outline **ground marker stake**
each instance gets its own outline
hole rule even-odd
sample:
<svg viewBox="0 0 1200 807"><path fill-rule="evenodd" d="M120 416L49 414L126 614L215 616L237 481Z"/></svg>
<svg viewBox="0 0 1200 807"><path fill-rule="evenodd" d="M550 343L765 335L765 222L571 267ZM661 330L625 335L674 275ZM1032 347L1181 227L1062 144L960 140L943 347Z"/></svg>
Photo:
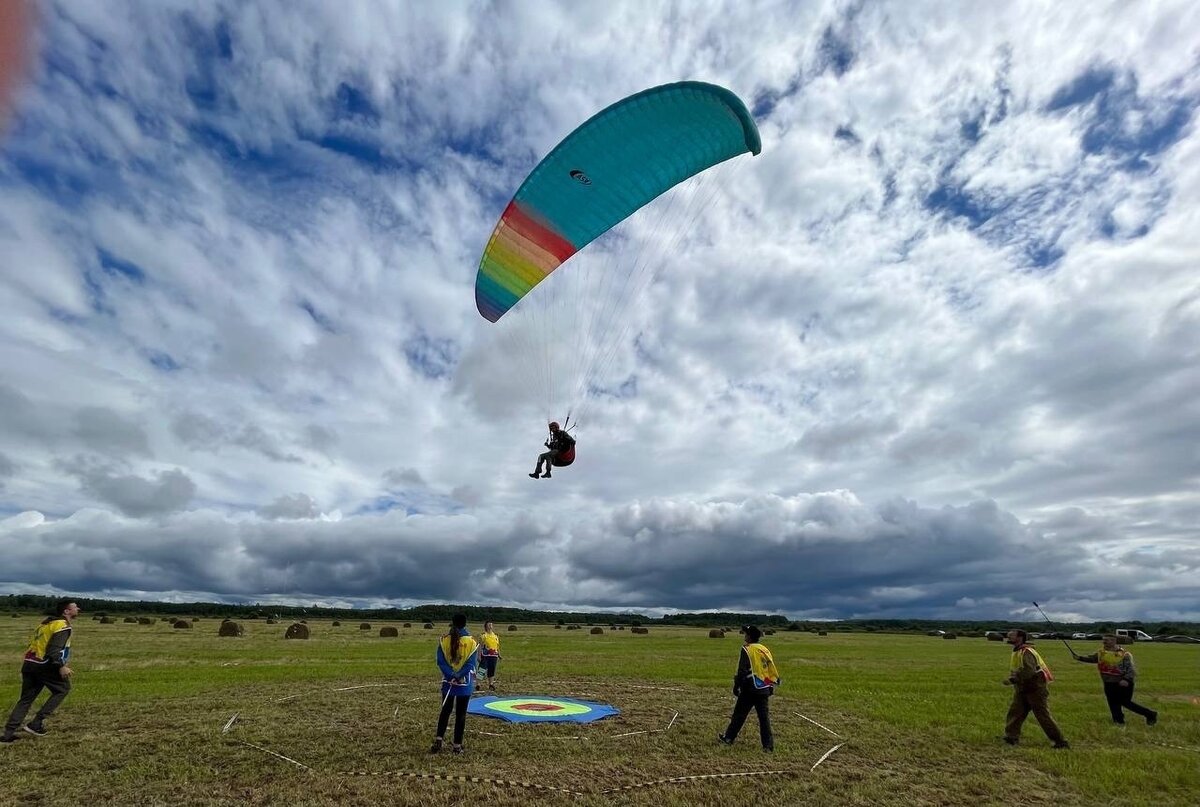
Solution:
<svg viewBox="0 0 1200 807"><path fill-rule="evenodd" d="M222 731L223 734L228 732L237 718L239 713L234 713L232 717L228 721L223 728Z"/></svg>

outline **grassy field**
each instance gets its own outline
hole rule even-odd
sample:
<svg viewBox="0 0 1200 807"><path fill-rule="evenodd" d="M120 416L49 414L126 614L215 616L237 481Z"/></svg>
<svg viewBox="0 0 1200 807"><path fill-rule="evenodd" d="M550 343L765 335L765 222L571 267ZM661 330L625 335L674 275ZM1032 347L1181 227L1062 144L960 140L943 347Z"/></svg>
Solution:
<svg viewBox="0 0 1200 807"><path fill-rule="evenodd" d="M440 700L433 657L437 632L400 626L400 638L382 638L352 622L310 621L311 640L284 640L286 625L246 620L244 637L218 638L214 619L177 631L166 622L102 625L84 615L76 622L74 691L48 725L53 733L0 747L0 804L458 804L485 799L493 805L562 804L843 804L1197 804L1200 798L1200 646L1143 644L1133 648L1140 672L1137 700L1160 711L1161 723L1150 729L1134 715L1124 731L1111 726L1095 668L1072 662L1060 642L1040 644L1058 679L1052 686L1051 707L1073 748L1055 752L1031 717L1018 748L999 741L1011 691L998 683L1007 674L1008 646L996 642L871 634L817 635L781 632L766 638L785 678L771 704L777 752L761 752L753 715L733 748L715 743L733 705L729 687L741 640L734 634L713 640L701 629L652 627L646 636L605 629L604 635L526 625L502 633L501 694L544 694L602 700L621 708L621 716L589 724L518 725L469 716L465 756L428 755ZM37 618L4 616L0 621L0 645L12 660L0 683L0 707L6 715L19 694L19 653ZM811 768L832 746L845 742L817 768Z"/></svg>

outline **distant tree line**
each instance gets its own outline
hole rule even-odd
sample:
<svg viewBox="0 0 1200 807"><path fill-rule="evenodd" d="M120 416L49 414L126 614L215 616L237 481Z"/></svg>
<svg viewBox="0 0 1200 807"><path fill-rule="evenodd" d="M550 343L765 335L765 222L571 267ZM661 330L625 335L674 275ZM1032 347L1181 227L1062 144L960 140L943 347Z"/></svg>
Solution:
<svg viewBox="0 0 1200 807"><path fill-rule="evenodd" d="M109 614L150 614L242 619L291 618L369 619L418 622L447 623L455 613L464 613L470 623L478 625L485 621L533 624L572 624L673 625L738 628L746 624L792 631L820 631L900 633L925 633L938 630L950 630L966 634L1020 627L1033 633L1049 630L1044 621L1016 622L1004 619L984 620L874 619L792 621L781 615L722 612L672 614L657 618L635 613L537 611L519 608L434 604L405 608L358 609L325 607L315 604L308 607L266 603L225 604L221 603L179 603L78 598L77 602L86 615ZM1182 622L1146 622L1132 620L1122 622L1056 623L1058 629L1065 632L1110 632L1118 627L1138 628L1152 635L1200 634L1200 623ZM21 594L0 596L0 611L48 614L59 597Z"/></svg>

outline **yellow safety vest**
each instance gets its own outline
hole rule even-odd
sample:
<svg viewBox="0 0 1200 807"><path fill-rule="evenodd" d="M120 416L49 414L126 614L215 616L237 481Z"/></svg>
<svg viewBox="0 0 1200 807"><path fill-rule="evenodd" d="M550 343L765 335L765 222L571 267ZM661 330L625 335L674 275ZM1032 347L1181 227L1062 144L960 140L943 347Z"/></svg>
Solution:
<svg viewBox="0 0 1200 807"><path fill-rule="evenodd" d="M770 650L764 645L757 643L753 643L745 646L755 687L760 690L776 686L781 682L781 677Z"/></svg>
<svg viewBox="0 0 1200 807"><path fill-rule="evenodd" d="M37 627L30 641L23 660L41 664L46 663L46 651L54 635L64 630L68 631L68 636L64 647L63 662L65 663L69 655L71 626L65 619L59 618L44 622Z"/></svg>
<svg viewBox="0 0 1200 807"><path fill-rule="evenodd" d="M1027 652L1032 654L1036 660L1039 672L1041 672L1047 682L1053 681L1054 679L1050 669L1038 652L1032 645L1022 645L1015 648L1010 661L1010 670L1015 673L1020 669L1024 661L1023 657L1023 653Z"/></svg>
<svg viewBox="0 0 1200 807"><path fill-rule="evenodd" d="M482 656L499 656L500 640L498 635L493 632L486 632L481 635L482 651Z"/></svg>
<svg viewBox="0 0 1200 807"><path fill-rule="evenodd" d="M1098 672L1102 675L1119 676L1123 675L1120 665L1123 659L1130 654L1123 648L1118 646L1114 651L1108 651L1102 647L1097 653L1097 666Z"/></svg>
<svg viewBox="0 0 1200 807"><path fill-rule="evenodd" d="M472 636L463 636L459 638L458 647L458 656L451 657L450 635L446 634L441 639L441 647L443 656L454 670L460 670L478 648L478 644Z"/></svg>

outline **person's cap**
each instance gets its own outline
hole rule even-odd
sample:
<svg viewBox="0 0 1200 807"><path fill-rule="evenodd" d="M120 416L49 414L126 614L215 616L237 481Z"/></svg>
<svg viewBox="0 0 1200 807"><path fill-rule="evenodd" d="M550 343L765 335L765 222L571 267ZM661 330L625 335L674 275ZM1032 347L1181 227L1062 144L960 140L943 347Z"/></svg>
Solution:
<svg viewBox="0 0 1200 807"><path fill-rule="evenodd" d="M550 422L549 424L549 428L554 429L556 429L555 430L560 428L559 424L556 422Z"/></svg>

